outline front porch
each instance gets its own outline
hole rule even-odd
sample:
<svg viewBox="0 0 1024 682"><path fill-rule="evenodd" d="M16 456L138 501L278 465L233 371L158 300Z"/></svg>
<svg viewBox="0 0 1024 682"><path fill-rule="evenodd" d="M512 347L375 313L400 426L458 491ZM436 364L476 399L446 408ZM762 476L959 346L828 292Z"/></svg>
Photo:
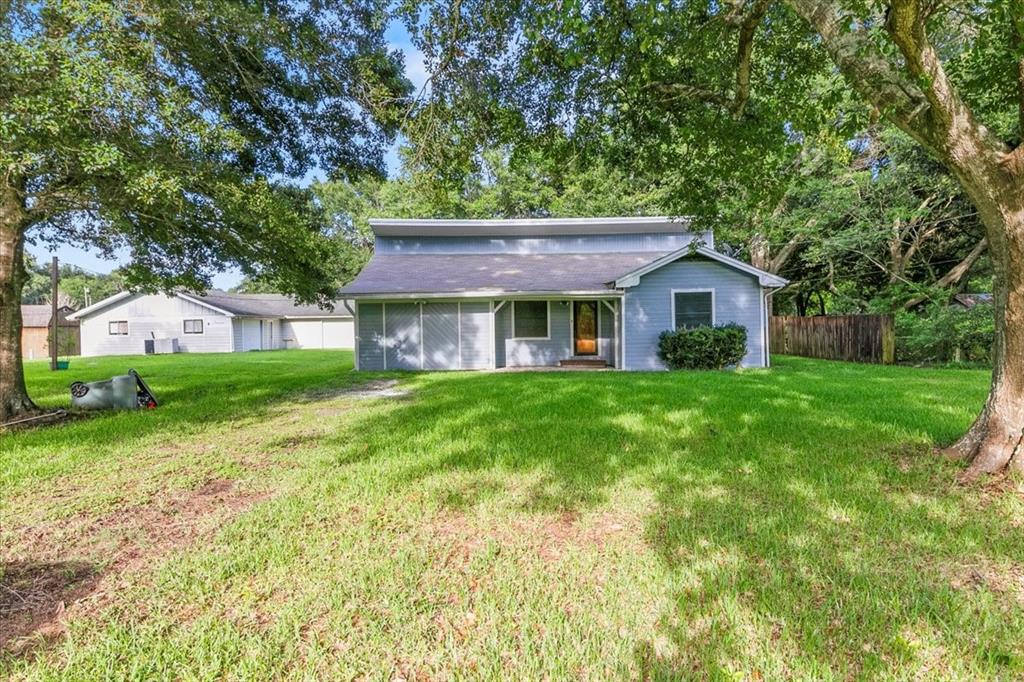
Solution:
<svg viewBox="0 0 1024 682"><path fill-rule="evenodd" d="M356 299L356 367L362 370L435 370L525 368L541 367L622 368L622 341L621 299L614 291L609 295L559 294L492 297L430 297L380 300Z"/></svg>
<svg viewBox="0 0 1024 682"><path fill-rule="evenodd" d="M587 368L620 366L620 298L568 297L564 298L519 298L499 299L494 302L494 368L513 367L572 367Z"/></svg>

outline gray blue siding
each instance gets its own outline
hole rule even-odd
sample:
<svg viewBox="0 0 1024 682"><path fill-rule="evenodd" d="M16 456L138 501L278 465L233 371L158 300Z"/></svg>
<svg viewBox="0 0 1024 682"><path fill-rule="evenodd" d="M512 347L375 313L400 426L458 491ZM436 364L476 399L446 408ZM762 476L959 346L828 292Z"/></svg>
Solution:
<svg viewBox="0 0 1024 682"><path fill-rule="evenodd" d="M614 313L602 302L598 302L599 327L598 336L598 346L599 356L605 360L611 366L616 366L616 350L614 328Z"/></svg>
<svg viewBox="0 0 1024 682"><path fill-rule="evenodd" d="M361 370L403 369L408 370L429 369L483 369L491 366L492 356L490 301L412 303L408 302L358 303L356 349Z"/></svg>
<svg viewBox="0 0 1024 682"><path fill-rule="evenodd" d="M462 369L483 369L491 366L494 345L491 336L491 307L490 301L460 302L460 325L462 364Z"/></svg>
<svg viewBox="0 0 1024 682"><path fill-rule="evenodd" d="M420 326L420 305L413 303L387 303L384 311L386 365L387 369L404 369L408 370L421 368L421 350L422 336Z"/></svg>
<svg viewBox="0 0 1024 682"><path fill-rule="evenodd" d="M536 366L557 366L560 360L572 357L572 333L570 325L571 303L559 301L549 301L549 317L550 339L513 339L512 318L512 304L510 300L498 312L495 317L495 335L498 340L497 356L501 363L497 366L513 367Z"/></svg>
<svg viewBox="0 0 1024 682"><path fill-rule="evenodd" d="M715 324L734 322L747 328L748 352L741 364L747 367L763 367L763 326L762 289L755 277L709 259L694 257L687 257L640 277L640 285L626 289L624 302L625 320L625 370L665 369L657 355L657 339L660 332L672 328L674 323L671 317L673 289L714 289Z"/></svg>
<svg viewBox="0 0 1024 682"><path fill-rule="evenodd" d="M460 356L459 309L459 303L431 303L423 305L422 311L423 333L423 369L458 369Z"/></svg>
<svg viewBox="0 0 1024 682"><path fill-rule="evenodd" d="M710 233L696 235L688 233L652 233L642 234L534 237L495 238L491 237L377 237L375 241L375 252L382 254L488 254L596 253L645 252L664 253L678 249L688 244L695 238L699 238L707 245L712 245L713 238Z"/></svg>
<svg viewBox="0 0 1024 682"><path fill-rule="evenodd" d="M383 320L383 305L378 303L358 303L356 321L356 351L358 355L359 369L364 370L384 370L383 339L384 335Z"/></svg>

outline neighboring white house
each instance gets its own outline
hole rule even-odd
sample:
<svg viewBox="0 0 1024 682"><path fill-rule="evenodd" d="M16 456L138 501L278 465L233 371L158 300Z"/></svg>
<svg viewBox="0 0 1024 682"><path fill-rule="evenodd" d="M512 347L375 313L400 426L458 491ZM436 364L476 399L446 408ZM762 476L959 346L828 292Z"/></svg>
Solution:
<svg viewBox="0 0 1024 682"><path fill-rule="evenodd" d="M314 305L298 305L288 296L269 294L235 294L214 290L205 294L177 293L171 295L122 292L81 310L67 318L80 321L82 356L141 354L176 344L178 352L230 352L292 348L354 349L354 325L350 306L344 301L335 301L333 312Z"/></svg>

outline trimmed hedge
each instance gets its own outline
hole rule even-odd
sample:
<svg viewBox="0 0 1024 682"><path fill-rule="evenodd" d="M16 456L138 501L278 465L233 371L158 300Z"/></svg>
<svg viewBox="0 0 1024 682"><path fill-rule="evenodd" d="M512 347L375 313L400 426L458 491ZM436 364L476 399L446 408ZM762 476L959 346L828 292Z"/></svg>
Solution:
<svg viewBox="0 0 1024 682"><path fill-rule="evenodd" d="M720 369L730 366L738 365L747 352L747 329L741 325L731 323L717 326L702 326L691 329L668 330L659 334L658 352L659 358L671 369Z"/></svg>

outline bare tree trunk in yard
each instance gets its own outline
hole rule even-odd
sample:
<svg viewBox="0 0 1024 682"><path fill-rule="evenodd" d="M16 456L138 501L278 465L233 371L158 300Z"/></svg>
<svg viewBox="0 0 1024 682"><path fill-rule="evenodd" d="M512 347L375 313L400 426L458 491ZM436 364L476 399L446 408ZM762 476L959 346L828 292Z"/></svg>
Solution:
<svg viewBox="0 0 1024 682"><path fill-rule="evenodd" d="M20 196L13 188L0 188L0 423L7 421L16 415L37 410L29 397L25 386L21 354L21 296L26 274L24 267L24 228L27 216Z"/></svg>

